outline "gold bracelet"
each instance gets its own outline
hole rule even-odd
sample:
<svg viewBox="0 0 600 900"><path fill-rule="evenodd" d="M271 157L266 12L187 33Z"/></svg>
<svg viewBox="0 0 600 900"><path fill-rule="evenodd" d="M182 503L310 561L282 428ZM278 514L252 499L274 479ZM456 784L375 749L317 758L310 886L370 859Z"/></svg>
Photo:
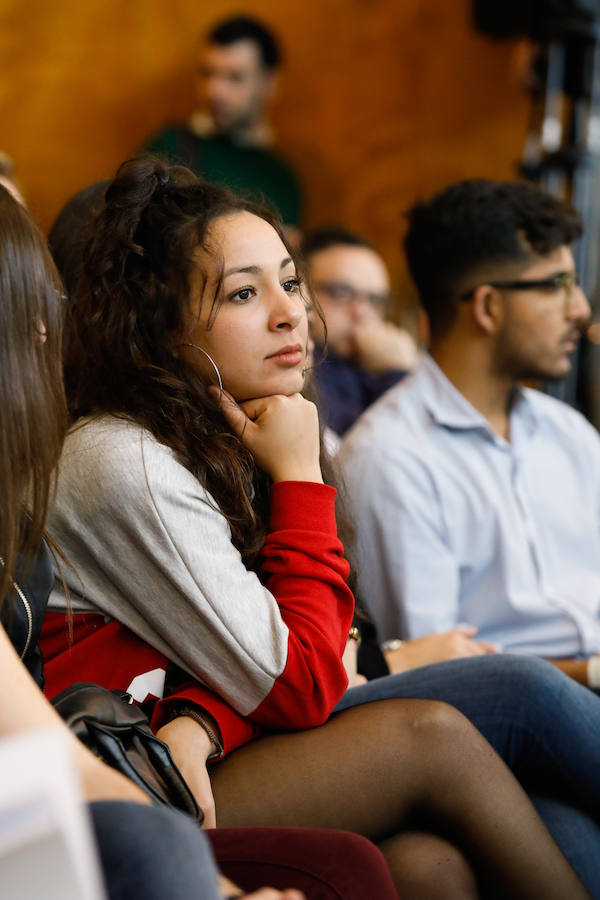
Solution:
<svg viewBox="0 0 600 900"><path fill-rule="evenodd" d="M360 644L361 638L361 634L359 629L356 625L352 625L350 629L348 635L348 639L357 642L357 644Z"/></svg>

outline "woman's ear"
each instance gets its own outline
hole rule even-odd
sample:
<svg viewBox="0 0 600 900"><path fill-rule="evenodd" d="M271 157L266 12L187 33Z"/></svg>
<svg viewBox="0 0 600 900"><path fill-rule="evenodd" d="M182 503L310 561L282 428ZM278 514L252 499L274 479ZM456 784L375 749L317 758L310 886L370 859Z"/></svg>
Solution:
<svg viewBox="0 0 600 900"><path fill-rule="evenodd" d="M502 324L504 316L504 305L501 293L495 288L489 285L484 285L479 286L473 293L472 301L472 309L473 317L479 328L487 334L491 335L496 333Z"/></svg>

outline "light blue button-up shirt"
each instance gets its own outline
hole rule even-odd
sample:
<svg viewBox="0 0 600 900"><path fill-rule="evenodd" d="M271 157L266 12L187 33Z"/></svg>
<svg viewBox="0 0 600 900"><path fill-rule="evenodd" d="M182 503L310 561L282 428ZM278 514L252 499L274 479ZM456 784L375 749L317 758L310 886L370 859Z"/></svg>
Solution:
<svg viewBox="0 0 600 900"><path fill-rule="evenodd" d="M339 456L357 531L357 555L360 593L377 626L380 638L413 637L467 623L478 627L480 639L495 642L507 651L554 657L588 656L600 651L600 436L577 411L535 390L519 388L510 415L510 443L496 434L483 416L454 387L431 358L426 356L417 372L389 391L361 418L344 440Z"/></svg>

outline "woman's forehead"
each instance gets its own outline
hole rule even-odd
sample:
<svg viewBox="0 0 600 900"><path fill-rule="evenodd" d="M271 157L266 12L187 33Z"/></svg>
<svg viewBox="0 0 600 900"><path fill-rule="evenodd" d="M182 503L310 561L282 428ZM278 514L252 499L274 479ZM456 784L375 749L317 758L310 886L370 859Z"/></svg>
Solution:
<svg viewBox="0 0 600 900"><path fill-rule="evenodd" d="M225 273L232 268L248 268L265 264L272 265L274 261L278 265L289 256L289 252L275 229L269 222L247 211L240 211L216 219L208 232L209 241L219 253Z"/></svg>

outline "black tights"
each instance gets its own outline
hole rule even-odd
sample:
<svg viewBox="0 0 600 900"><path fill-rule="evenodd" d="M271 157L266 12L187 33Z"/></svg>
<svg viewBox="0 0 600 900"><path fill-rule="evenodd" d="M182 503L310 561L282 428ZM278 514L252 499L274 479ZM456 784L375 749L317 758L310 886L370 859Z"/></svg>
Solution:
<svg viewBox="0 0 600 900"><path fill-rule="evenodd" d="M264 737L244 746L212 769L212 780L219 826L299 826L336 828L357 832L378 843L385 854L400 896L419 898L503 897L572 900L589 896L551 838L514 776L474 727L454 708L435 701L402 699L368 703L334 715L324 726L308 731Z"/></svg>

